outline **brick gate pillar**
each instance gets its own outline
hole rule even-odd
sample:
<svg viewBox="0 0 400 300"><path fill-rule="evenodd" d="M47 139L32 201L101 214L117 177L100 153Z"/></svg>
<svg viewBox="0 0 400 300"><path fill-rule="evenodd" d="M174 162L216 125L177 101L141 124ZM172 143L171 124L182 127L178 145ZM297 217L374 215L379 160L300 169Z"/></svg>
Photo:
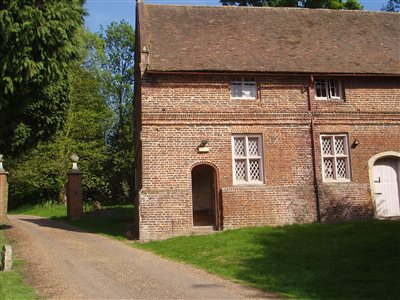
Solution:
<svg viewBox="0 0 400 300"><path fill-rule="evenodd" d="M8 197L8 185L7 178L8 172L5 171L3 167L3 155L0 154L0 223L6 223L7 221L7 217Z"/></svg>
<svg viewBox="0 0 400 300"><path fill-rule="evenodd" d="M77 164L79 157L74 154L71 157L72 165L72 169L68 173L67 190L66 188L67 196L67 215L69 219L79 219L83 212L83 206L82 183L82 172L79 171Z"/></svg>

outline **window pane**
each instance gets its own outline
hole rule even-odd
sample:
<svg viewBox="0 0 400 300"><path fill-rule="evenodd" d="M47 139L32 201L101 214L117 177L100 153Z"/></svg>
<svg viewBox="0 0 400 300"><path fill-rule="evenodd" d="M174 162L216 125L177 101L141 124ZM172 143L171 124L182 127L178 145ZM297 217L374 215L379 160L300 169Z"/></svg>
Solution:
<svg viewBox="0 0 400 300"><path fill-rule="evenodd" d="M325 179L334 179L333 158L325 158L323 159L324 169L324 175Z"/></svg>
<svg viewBox="0 0 400 300"><path fill-rule="evenodd" d="M329 79L329 98L334 98L338 96L338 95L336 91L336 87L335 80L333 79Z"/></svg>
<svg viewBox="0 0 400 300"><path fill-rule="evenodd" d="M333 154L332 151L331 137L323 137L322 140L322 151L323 155L331 155Z"/></svg>
<svg viewBox="0 0 400 300"><path fill-rule="evenodd" d="M319 97L326 97L326 80L324 79L317 79L315 82L316 96Z"/></svg>
<svg viewBox="0 0 400 300"><path fill-rule="evenodd" d="M245 181L246 179L245 161L243 160L235 160L235 179L238 181Z"/></svg>
<svg viewBox="0 0 400 300"><path fill-rule="evenodd" d="M241 98L242 96L242 82L240 81L232 81L231 84L231 97L234 98Z"/></svg>
<svg viewBox="0 0 400 300"><path fill-rule="evenodd" d="M330 98L338 98L339 96L338 85L336 80L332 79L330 79L329 82L329 86Z"/></svg>
<svg viewBox="0 0 400 300"><path fill-rule="evenodd" d="M235 157L244 157L245 155L245 139L244 137L242 138L234 138L234 153Z"/></svg>
<svg viewBox="0 0 400 300"><path fill-rule="evenodd" d="M245 83L244 81L244 86L243 97L248 98L255 98L256 96L256 86L254 81L246 81Z"/></svg>
<svg viewBox="0 0 400 300"><path fill-rule="evenodd" d="M251 156L260 156L259 145L258 140L260 139L256 138L248 138L248 155Z"/></svg>
<svg viewBox="0 0 400 300"><path fill-rule="evenodd" d="M345 137L341 136L343 137L338 136L340 137L335 136L334 141L335 139L335 150L336 154L340 154L344 155L346 154L345 147Z"/></svg>
<svg viewBox="0 0 400 300"><path fill-rule="evenodd" d="M344 179L348 178L347 174L346 163L347 158L338 158L337 161L337 175L339 179Z"/></svg>
<svg viewBox="0 0 400 300"><path fill-rule="evenodd" d="M249 164L250 180L255 181L261 181L260 166L260 160L249 160Z"/></svg>

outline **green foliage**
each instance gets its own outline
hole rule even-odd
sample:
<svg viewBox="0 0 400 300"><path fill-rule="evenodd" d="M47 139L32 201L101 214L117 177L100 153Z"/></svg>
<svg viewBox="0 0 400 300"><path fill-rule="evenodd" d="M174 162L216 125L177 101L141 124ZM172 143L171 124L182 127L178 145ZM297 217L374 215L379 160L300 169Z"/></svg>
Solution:
<svg viewBox="0 0 400 300"><path fill-rule="evenodd" d="M75 42L77 46L76 54L77 62L71 61L62 82L66 87L62 109L53 115L62 114L63 127L52 127L57 129L49 139L39 142L37 146L8 160L7 168L10 173L10 207L16 207L22 204L52 201L64 202L67 172L71 167L69 160L70 154L75 153L80 157L79 168L83 173L83 186L84 200L96 200L103 204L118 203L125 203L132 199L133 167L133 133L132 117L134 45L134 31L128 23L122 22L118 24L113 22L101 35L90 33L82 29L76 31ZM14 131L15 141L23 144L31 140L33 127L21 121ZM59 99L51 92L46 99L51 106ZM32 111L32 117L37 115ZM44 110L36 103L40 110Z"/></svg>
<svg viewBox="0 0 400 300"><path fill-rule="evenodd" d="M62 127L68 106L69 84L68 78L70 67L78 58L79 54L77 32L83 23L84 10L82 6L84 1L80 0L50 0L46 1L30 0L26 1L13 0L0 2L0 109L1 113L0 124L0 149L7 154L14 154L33 145L39 139L45 139L49 137Z"/></svg>
<svg viewBox="0 0 400 300"><path fill-rule="evenodd" d="M72 153L77 153L80 158L79 167L84 174L83 181L84 198L96 200L104 203L110 200L111 196L105 168L105 162L108 157L105 140L106 132L110 125L112 114L101 92L101 80L96 72L76 64L71 69L71 75L69 79L70 92L69 97L69 103L64 127L58 130L50 140L40 143L34 148L18 157L11 160L8 167L10 174L10 206L14 207L28 203L36 203L48 201L65 201L65 187L67 176L67 171L72 167L69 158ZM82 62L88 55L86 40L95 39L86 32L82 32L81 48Z"/></svg>
<svg viewBox="0 0 400 300"><path fill-rule="evenodd" d="M31 204L26 204L15 209L9 211L10 214L17 214L32 215L47 218L59 218L67 216L67 210L66 206L62 203L56 203L51 201L47 201L42 203L33 205Z"/></svg>
<svg viewBox="0 0 400 300"><path fill-rule="evenodd" d="M272 7L289 7L312 8L316 8L339 9L358 10L362 10L363 8L358 2L357 0L347 0L345 3L341 0L241 0L237 1L225 0L219 0L224 5L247 6Z"/></svg>
<svg viewBox="0 0 400 300"><path fill-rule="evenodd" d="M107 136L107 142L109 159L107 161L108 178L115 203L125 203L132 199L133 188L133 163L134 159L133 146L133 92L134 70L134 52L135 34L131 25L124 21L118 23L112 22L106 29L102 29L100 36L104 42L104 59L102 63L103 89L103 93L107 100L108 104L113 112L113 122Z"/></svg>
<svg viewBox="0 0 400 300"><path fill-rule="evenodd" d="M287 298L300 299L399 299L400 291L397 274L400 266L400 257L398 253L400 241L400 221L371 221L345 224L312 224L275 227L249 228L224 232L206 236L178 237L163 241L156 241L143 244L134 244L139 248L151 250L164 256L189 263L224 277L240 281L264 290L276 292Z"/></svg>
<svg viewBox="0 0 400 300"><path fill-rule="evenodd" d="M8 169L10 171L9 180L9 203L10 207L15 207L27 203L35 203L57 199L61 198L60 193L64 188L65 180L60 174L61 170L66 167L59 156L59 142L48 142L46 143L40 143L34 148L22 156L9 162Z"/></svg>
<svg viewBox="0 0 400 300"><path fill-rule="evenodd" d="M81 30L78 37L80 64L72 64L68 83L69 87L69 96L64 125L50 140L41 142L33 149L10 161L8 168L10 172L10 207L16 207L22 204L50 201L65 202L65 188L67 172L70 168L69 156L74 152L80 157L79 168L83 173L83 184L84 200L96 200L103 204L125 203L132 199L133 165L133 130L132 119L134 31L128 23L122 22L119 24L113 23L100 35ZM21 126L21 136L25 131Z"/></svg>
<svg viewBox="0 0 400 300"><path fill-rule="evenodd" d="M105 167L105 162L108 158L107 147L105 140L106 133L111 123L112 114L104 98L100 92L101 80L90 71L82 68L78 68L73 79L72 100L71 110L65 134L65 146L64 159L66 159L73 153L77 153L80 158L79 163L79 168L84 173L83 181L84 195L86 199L90 198L105 203L110 200L111 195L107 178L108 171ZM68 163L68 168L64 168L64 170L70 169L70 163Z"/></svg>
<svg viewBox="0 0 400 300"><path fill-rule="evenodd" d="M393 12L400 12L400 0L389 0L386 5L386 6L382 8L382 11Z"/></svg>

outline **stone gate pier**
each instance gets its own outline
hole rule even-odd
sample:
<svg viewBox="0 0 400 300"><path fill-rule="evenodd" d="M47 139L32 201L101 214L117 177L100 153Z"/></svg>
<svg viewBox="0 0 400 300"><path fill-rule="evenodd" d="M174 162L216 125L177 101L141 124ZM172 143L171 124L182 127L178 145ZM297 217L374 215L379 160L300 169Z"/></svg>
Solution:
<svg viewBox="0 0 400 300"><path fill-rule="evenodd" d="M2 223L6 223L7 221L8 200L8 182L7 180L8 172L6 172L3 166L3 156L4 155L0 154L0 224Z"/></svg>

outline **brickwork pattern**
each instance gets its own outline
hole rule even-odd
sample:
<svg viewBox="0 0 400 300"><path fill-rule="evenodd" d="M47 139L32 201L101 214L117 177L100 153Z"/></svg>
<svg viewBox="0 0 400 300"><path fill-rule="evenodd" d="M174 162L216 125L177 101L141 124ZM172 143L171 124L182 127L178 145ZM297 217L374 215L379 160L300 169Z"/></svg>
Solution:
<svg viewBox="0 0 400 300"><path fill-rule="evenodd" d="M0 223L5 223L7 220L8 200L8 189L7 172L0 171Z"/></svg>
<svg viewBox="0 0 400 300"><path fill-rule="evenodd" d="M67 191L67 214L68 218L72 219L76 219L80 218L83 212L83 204L82 181L82 173L78 172L71 172L68 174Z"/></svg>
<svg viewBox="0 0 400 300"><path fill-rule="evenodd" d="M321 212L322 220L332 222L357 219L364 219L372 217L374 214L370 190L370 181L368 169L368 160L373 156L380 153L388 151L393 151L400 152L400 124L397 125L388 123L379 125L367 124L374 121L359 122L355 125L330 125L322 124L317 127L317 136L322 133L346 133L350 144L351 176L351 181L343 183L332 183L324 182L322 178L322 160L319 156L317 160L317 170L319 170L319 185L321 204ZM356 138L360 143L357 147L351 146ZM317 154L321 152L319 141L317 142ZM400 118L397 122L400 123Z"/></svg>
<svg viewBox="0 0 400 300"><path fill-rule="evenodd" d="M191 171L194 165L204 162L214 165L218 174L223 228L234 228L253 225L276 225L316 221L316 200L314 189L310 122L313 115L315 123L316 156L321 215L323 221L333 222L372 217L373 211L369 184L368 158L383 151L400 151L400 82L399 78L361 77L342 77L345 94L345 101L315 101L313 86L311 92L313 114L308 109L307 87L310 83L310 76L257 76L258 91L257 100L230 100L230 80L241 77L222 75L163 75L147 74L141 80L141 99L137 99L135 105L141 108L141 127L137 161L139 173L138 198L140 220L139 225L140 238L146 240L191 233L192 227ZM232 154L232 134L262 134L264 166L264 185L233 185ZM346 133L350 144L357 138L361 143L358 147L350 149L351 171L351 181L344 183L327 183L323 181L319 137L323 133ZM209 153L199 153L197 147L203 139L208 140Z"/></svg>

